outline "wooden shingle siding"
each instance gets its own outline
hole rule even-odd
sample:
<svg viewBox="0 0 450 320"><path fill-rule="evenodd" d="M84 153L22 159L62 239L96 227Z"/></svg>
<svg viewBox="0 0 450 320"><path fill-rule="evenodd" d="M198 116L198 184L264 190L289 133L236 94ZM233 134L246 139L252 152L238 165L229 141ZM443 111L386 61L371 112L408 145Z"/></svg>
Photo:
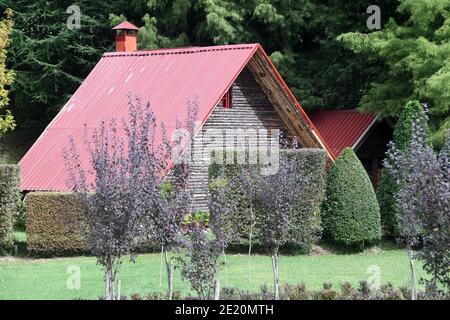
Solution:
<svg viewBox="0 0 450 320"><path fill-rule="evenodd" d="M191 167L191 176L189 180L189 187L193 190L195 202L194 207L198 210L208 210L208 168L211 148L216 147L223 147L226 139L224 134L228 130L244 129L242 131L236 130L236 145L246 140L245 145L250 146L257 146L260 139L256 136L248 136L244 130L249 129L267 129L270 139L270 129L279 129L283 132L285 136L291 136L288 129L269 101L248 69L245 67L232 86L232 101L230 109L222 108L221 102L217 105L194 140L193 154L195 159L194 163Z"/></svg>

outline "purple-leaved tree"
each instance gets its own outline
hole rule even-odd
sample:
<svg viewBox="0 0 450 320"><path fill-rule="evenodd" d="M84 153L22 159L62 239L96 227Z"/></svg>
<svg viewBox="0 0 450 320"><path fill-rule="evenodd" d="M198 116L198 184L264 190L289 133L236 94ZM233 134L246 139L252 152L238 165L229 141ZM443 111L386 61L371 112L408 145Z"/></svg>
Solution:
<svg viewBox="0 0 450 320"><path fill-rule="evenodd" d="M184 214L189 202L188 193L183 179L188 175L188 168L177 162L171 167L173 162L170 157L174 155L182 157L174 151L186 150L186 138L182 135L175 135L174 141L168 140L164 124L159 126L149 103L144 105L139 98L129 96L129 118L121 120L121 126L118 119L101 120L97 128L85 130L84 142L90 163L82 163L75 140L71 138L64 153L69 185L85 206L84 217L84 232L86 241L91 251L97 258L98 263L104 268L105 276L106 299L111 300L120 298L120 288L118 284L118 274L124 257L129 254L134 259L134 252L140 241L147 238L171 248L175 245L181 222L180 216ZM177 123L177 129L185 128L189 133L194 124L190 119L195 109L196 103L188 103L188 118L185 123ZM186 157L189 152L182 152Z"/></svg>
<svg viewBox="0 0 450 320"><path fill-rule="evenodd" d="M188 186L188 182L192 152L193 139L195 132L195 123L198 112L198 101L196 99L187 101L187 118L182 122L177 121L176 129L172 135L172 139L169 140L165 134L166 130L163 125L163 141L159 153L164 155L164 159L172 159L171 170L162 184L160 190L156 195L157 201L151 217L152 223L152 230L151 239L162 248L167 273L168 283L168 299L172 301L173 295L173 275L174 265L172 253L185 245L182 233L182 226L184 218L194 210L192 193Z"/></svg>
<svg viewBox="0 0 450 320"><path fill-rule="evenodd" d="M291 239L291 215L303 185L306 183L305 178L298 169L298 163L296 157L286 152L281 152L279 158L279 170L274 174L266 176L258 174L254 175L253 179L257 192L255 207L257 216L257 225L259 232L259 239L261 244L268 250L272 257L272 262L274 277L275 300L279 300L280 296L279 291L279 248ZM250 171L256 173L258 169Z"/></svg>
<svg viewBox="0 0 450 320"><path fill-rule="evenodd" d="M154 195L157 191L160 178L161 162L153 152L156 128L155 117L148 104L144 107L139 99L132 100L130 96L129 105L129 118L119 125L117 119L102 120L97 128L91 130L85 129L84 143L89 157L90 166L86 163L82 163L74 140L71 136L68 147L64 151L65 162L68 173L68 182L72 189L85 206L85 217L84 232L86 241L92 253L97 257L97 261L105 269L105 276L106 300L119 299L118 275L124 256L132 254L139 238L145 235L147 222L155 202ZM95 177L90 180L89 176Z"/></svg>
<svg viewBox="0 0 450 320"><path fill-rule="evenodd" d="M413 123L411 141L407 150L403 151L397 148L395 144L390 145L385 165L394 178L398 187L396 198L400 211L400 239L404 244L408 255L411 275L411 299L417 299L416 276L412 259L417 258L423 261L424 268L431 276L431 281L428 281L429 287L436 291L439 282L448 287L450 275L448 267L450 258L450 213L449 154L449 138L447 138L446 144L441 153L437 156L428 142L425 129L417 123ZM415 255L413 249L422 239L422 249Z"/></svg>
<svg viewBox="0 0 450 320"><path fill-rule="evenodd" d="M199 297L204 300L212 297L213 292L215 299L219 299L220 286L217 277L218 272L224 264L220 261L220 257L223 252L223 248L226 240L222 239L224 235L220 230L217 234L218 229L209 224L212 235L209 234L208 229L204 223L197 221L192 221L188 226L185 235L186 239L184 252L177 257L178 264L181 269L181 274L182 278L189 281L192 289L196 291Z"/></svg>

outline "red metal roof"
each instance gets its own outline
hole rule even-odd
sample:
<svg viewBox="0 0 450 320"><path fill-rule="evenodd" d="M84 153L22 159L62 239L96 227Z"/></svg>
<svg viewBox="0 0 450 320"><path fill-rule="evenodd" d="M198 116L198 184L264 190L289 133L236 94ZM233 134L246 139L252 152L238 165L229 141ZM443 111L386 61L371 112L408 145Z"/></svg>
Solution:
<svg viewBox="0 0 450 320"><path fill-rule="evenodd" d="M186 118L186 102L190 99L196 99L199 103L199 120L204 123L214 108L256 51L261 50L270 63L270 66L276 70L259 44L238 45L165 49L143 51L106 53L66 104L48 126L20 162L21 170L21 189L25 191L68 191L66 180L67 174L63 157L63 149L67 147L70 135L79 143L83 141L84 127L92 128L97 126L101 118L120 118L128 116L128 93L140 96L143 102L150 101L157 120L166 124L169 136L176 124L176 120ZM314 131L313 125L277 72L280 81ZM83 146L78 146L82 163L88 163L89 159Z"/></svg>
<svg viewBox="0 0 450 320"><path fill-rule="evenodd" d="M185 104L190 99L197 99L199 103L199 119L205 119L239 74L258 47L256 44L192 48L166 49L145 51L105 53L98 63L67 103L52 121L20 162L21 170L21 190L63 191L68 190L66 183L67 172L64 165L63 150L68 144L69 134L77 141L83 141L84 126L91 127L97 126L101 118L121 118L128 115L128 94L139 95L144 102L150 101L157 120L167 126L169 136L176 123L176 119L185 119ZM88 162L87 154L83 153L83 147L78 147L83 164Z"/></svg>
<svg viewBox="0 0 450 320"><path fill-rule="evenodd" d="M313 112L309 112L308 115L326 143L333 153L335 158L338 157L343 150L348 147L354 147L359 140L367 131L376 120L376 114L364 114L354 109L349 110L326 110Z"/></svg>
<svg viewBox="0 0 450 320"><path fill-rule="evenodd" d="M138 27L137 27L131 23L127 21L125 21L112 28L112 30L139 30Z"/></svg>

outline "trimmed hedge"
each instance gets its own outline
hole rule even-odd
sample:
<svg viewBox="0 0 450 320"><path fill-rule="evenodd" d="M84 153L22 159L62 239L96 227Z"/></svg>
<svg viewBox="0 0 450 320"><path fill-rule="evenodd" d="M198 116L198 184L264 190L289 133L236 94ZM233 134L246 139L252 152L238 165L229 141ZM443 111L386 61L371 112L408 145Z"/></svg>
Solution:
<svg viewBox="0 0 450 320"><path fill-rule="evenodd" d="M323 206L323 223L325 234L329 236L338 243L351 246L359 246L371 241L380 239L381 235L380 220L380 210L372 184L366 171L352 149L347 148L336 161L328 174L327 181L326 200Z"/></svg>
<svg viewBox="0 0 450 320"><path fill-rule="evenodd" d="M291 216L292 225L291 232L293 241L287 244L297 245L302 247L304 252L309 252L313 244L319 240L322 234L321 219L321 205L325 197L326 181L326 162L328 158L325 151L317 149L300 149L296 150L288 150L282 151L287 157L297 157L298 170L307 178L308 182L304 184L300 194L298 196L297 201Z"/></svg>
<svg viewBox="0 0 450 320"><path fill-rule="evenodd" d="M7 251L11 249L13 245L13 234L14 218L18 215L20 202L21 200L19 187L20 179L20 175L19 166L15 165L1 165L0 168L0 251Z"/></svg>
<svg viewBox="0 0 450 320"><path fill-rule="evenodd" d="M252 216L249 196L244 188L240 185L239 176L242 166L229 164L220 164L212 163L209 168L209 189L211 196L213 202L214 196L218 187L225 187L226 198L226 203L214 204L220 206L226 206L233 201L228 202L227 199L233 199L238 205L237 210L232 212L229 216L230 220L226 221L225 226L227 233L231 234L231 245L248 245L250 231L252 228L252 245L255 241L256 235L253 227L256 223L255 216ZM223 167L224 173L224 182L218 176ZM214 210L210 202L209 209L210 215L214 215Z"/></svg>
<svg viewBox="0 0 450 320"><path fill-rule="evenodd" d="M88 249L82 235L83 219L83 204L74 194L70 193L33 192L28 194L26 198L27 214L26 233L27 231L27 246L28 250L34 253L42 255L62 255L76 253L86 253Z"/></svg>
<svg viewBox="0 0 450 320"><path fill-rule="evenodd" d="M321 233L320 211L325 191L325 176L326 154L323 150L317 149L298 149L296 150L281 150L282 154L289 157L297 157L298 161L298 169L306 176L309 181L298 196L297 203L291 217L292 221L292 227L291 231L294 241L287 245L301 246L302 251L309 251L313 243L320 237ZM227 225L233 235L233 239L230 245L249 245L250 226L254 225L258 225L251 215L250 204L249 198L244 187L236 187L226 188L226 199L233 199L238 202L238 207L236 211L231 213L230 221L228 221ZM243 165L231 164L217 164L213 163L210 167L209 175L210 181L209 185L211 194L215 192L215 186L223 184L233 186L239 185L239 175ZM259 246L258 235L258 230L254 227L252 231L252 244ZM223 167L225 181L220 181L217 176ZM312 231L314 232L306 232L307 228ZM210 208L212 215L214 209Z"/></svg>

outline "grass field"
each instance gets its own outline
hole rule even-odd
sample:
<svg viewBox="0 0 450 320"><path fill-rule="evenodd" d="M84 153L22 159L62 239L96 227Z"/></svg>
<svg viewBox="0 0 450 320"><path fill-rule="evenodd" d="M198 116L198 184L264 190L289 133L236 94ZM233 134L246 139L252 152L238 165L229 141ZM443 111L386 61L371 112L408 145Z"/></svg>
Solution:
<svg viewBox="0 0 450 320"><path fill-rule="evenodd" d="M84 257L40 259L8 258L2 257L0 261L0 299L63 299L84 298L97 299L103 292L102 272L95 259L91 257ZM408 277L408 269L407 258L402 250L392 249L380 251L373 250L369 252L352 254L330 254L319 256L282 256L280 263L280 279L282 283L298 283L303 282L311 289L319 289L325 281L337 286L346 280L357 286L359 281L368 279L370 275L367 271L374 266L379 267L382 283L391 282L396 286L407 285ZM147 254L138 256L136 263L125 262L120 275L122 294L129 296L133 293L139 293L144 296L150 292L155 291L166 290L165 277L161 287L159 283L160 258L159 254ZM247 257L243 255L228 255L228 286L251 290L258 290L261 285L267 283L270 287L272 279L271 261L268 256L256 255L252 257L252 266L251 281L249 282L247 271ZM75 266L80 269L81 281L80 289L68 289L67 284L71 266ZM185 293L189 293L189 286L181 281L177 271L174 281L174 288ZM221 286L225 285L224 272L221 272ZM418 277L423 276L424 272L418 267Z"/></svg>

